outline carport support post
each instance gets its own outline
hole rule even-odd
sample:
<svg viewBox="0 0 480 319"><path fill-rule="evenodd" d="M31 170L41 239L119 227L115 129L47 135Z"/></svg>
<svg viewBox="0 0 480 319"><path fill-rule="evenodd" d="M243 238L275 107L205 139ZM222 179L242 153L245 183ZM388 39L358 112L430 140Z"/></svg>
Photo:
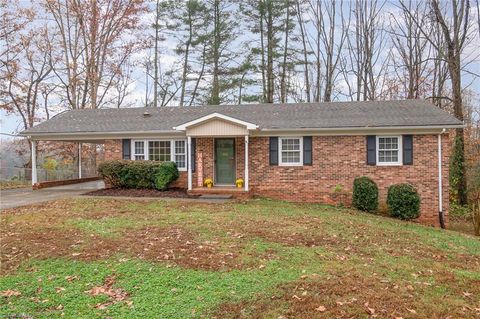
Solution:
<svg viewBox="0 0 480 319"><path fill-rule="evenodd" d="M32 176L31 175L32 186L36 184L37 182L37 170L36 151L36 141L32 140L31 143L31 162L32 170L31 172Z"/></svg>
<svg viewBox="0 0 480 319"><path fill-rule="evenodd" d="M188 190L192 190L192 161L191 159L192 155L191 142L191 138L189 135L187 138L187 148L188 146L187 153L187 170L188 186Z"/></svg>
<svg viewBox="0 0 480 319"><path fill-rule="evenodd" d="M82 143L79 142L78 145L78 178L81 179L82 177L82 164L81 160L82 156L81 157L82 151Z"/></svg>
<svg viewBox="0 0 480 319"><path fill-rule="evenodd" d="M245 174L244 174L245 179L244 183L245 191L248 191L249 189L249 173L248 160L248 156L249 136L247 135L245 135Z"/></svg>

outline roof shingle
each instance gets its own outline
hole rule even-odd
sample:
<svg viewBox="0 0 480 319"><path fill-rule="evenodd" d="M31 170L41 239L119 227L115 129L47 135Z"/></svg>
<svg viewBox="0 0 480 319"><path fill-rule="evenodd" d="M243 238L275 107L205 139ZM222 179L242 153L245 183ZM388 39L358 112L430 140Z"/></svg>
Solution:
<svg viewBox="0 0 480 319"><path fill-rule="evenodd" d="M461 125L462 123L451 115L439 109L429 102L422 100L403 100L397 101L347 102L313 103L229 105L188 107L171 107L149 108L150 117L143 117L146 108L103 109L89 109L68 111L60 114L20 134L25 135L34 135L38 133L72 133L95 132L101 133L114 132L136 132L173 131L173 127L180 125L215 112L258 125L260 129L283 129L287 130L304 129L347 128L376 127Z"/></svg>

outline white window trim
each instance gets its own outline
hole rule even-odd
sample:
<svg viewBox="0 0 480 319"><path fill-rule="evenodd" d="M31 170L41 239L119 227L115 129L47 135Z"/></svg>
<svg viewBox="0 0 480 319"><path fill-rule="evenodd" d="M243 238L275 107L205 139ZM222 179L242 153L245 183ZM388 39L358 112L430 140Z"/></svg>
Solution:
<svg viewBox="0 0 480 319"><path fill-rule="evenodd" d="M278 165L281 166L303 166L303 136L284 136L278 138ZM282 140L284 139L299 139L300 147L299 152L300 150L300 162L298 163L283 163L282 160Z"/></svg>
<svg viewBox="0 0 480 319"><path fill-rule="evenodd" d="M187 144L187 140L185 139L148 139L144 140L137 139L135 140L131 140L131 160L135 160L135 155L142 155L142 154L135 154L135 142L143 142L144 144L144 152L143 156L145 160L149 160L149 145L148 145L150 141L156 141L160 142L162 141L166 141L170 142L170 161L175 162L175 142L178 141L184 141L185 143L185 167L181 168L179 166L178 170L181 171L187 171L187 159L188 155Z"/></svg>
<svg viewBox="0 0 480 319"><path fill-rule="evenodd" d="M377 135L376 138L376 165L379 166L402 166L403 164L403 146L402 144L403 140L401 135ZM380 162L379 159L379 151L380 153L379 144L379 139L382 138L397 138L398 140L398 161L396 162Z"/></svg>

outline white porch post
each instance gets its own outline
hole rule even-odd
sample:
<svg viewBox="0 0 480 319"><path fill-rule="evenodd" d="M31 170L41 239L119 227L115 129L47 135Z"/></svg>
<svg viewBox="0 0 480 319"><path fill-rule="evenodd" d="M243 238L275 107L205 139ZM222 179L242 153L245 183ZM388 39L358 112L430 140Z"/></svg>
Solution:
<svg viewBox="0 0 480 319"><path fill-rule="evenodd" d="M248 156L248 152L249 140L249 136L247 135L245 135L245 174L244 173L245 177L244 183L245 191L248 191L249 189L249 175Z"/></svg>
<svg viewBox="0 0 480 319"><path fill-rule="evenodd" d="M79 142L78 145L78 178L81 179L82 177L82 155L81 157L82 151L82 143Z"/></svg>
<svg viewBox="0 0 480 319"><path fill-rule="evenodd" d="M31 162L32 169L31 174L32 174L31 178L32 186L36 184L37 182L37 170L36 151L36 141L32 140L31 143L31 157L32 155Z"/></svg>
<svg viewBox="0 0 480 319"><path fill-rule="evenodd" d="M191 158L192 154L191 143L191 138L189 135L187 138L187 148L188 146L187 155L187 167L188 185L188 190L192 190L192 163Z"/></svg>

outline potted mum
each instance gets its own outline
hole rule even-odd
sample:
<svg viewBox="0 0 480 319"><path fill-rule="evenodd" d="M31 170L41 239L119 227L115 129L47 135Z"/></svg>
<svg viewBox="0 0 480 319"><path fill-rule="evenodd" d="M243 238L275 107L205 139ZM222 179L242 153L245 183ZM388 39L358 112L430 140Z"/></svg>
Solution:
<svg viewBox="0 0 480 319"><path fill-rule="evenodd" d="M236 180L236 184L237 188L242 188L244 184L244 180L241 178L240 178Z"/></svg>
<svg viewBox="0 0 480 319"><path fill-rule="evenodd" d="M206 180L205 178L204 184L206 187L211 188L213 185L213 180L211 178L207 178Z"/></svg>

